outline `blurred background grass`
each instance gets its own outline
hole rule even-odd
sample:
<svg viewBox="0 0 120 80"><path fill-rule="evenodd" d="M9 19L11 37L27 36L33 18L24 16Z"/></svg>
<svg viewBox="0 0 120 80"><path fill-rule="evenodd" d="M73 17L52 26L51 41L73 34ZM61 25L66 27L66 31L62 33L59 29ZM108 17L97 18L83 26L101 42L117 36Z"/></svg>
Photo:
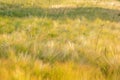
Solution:
<svg viewBox="0 0 120 80"><path fill-rule="evenodd" d="M69 1L69 0L40 0L0 0L0 80L74 80L119 80L120 78L120 38L120 2L113 0L99 0L93 1L95 0L87 1L89 0L84 1L74 0Z"/></svg>

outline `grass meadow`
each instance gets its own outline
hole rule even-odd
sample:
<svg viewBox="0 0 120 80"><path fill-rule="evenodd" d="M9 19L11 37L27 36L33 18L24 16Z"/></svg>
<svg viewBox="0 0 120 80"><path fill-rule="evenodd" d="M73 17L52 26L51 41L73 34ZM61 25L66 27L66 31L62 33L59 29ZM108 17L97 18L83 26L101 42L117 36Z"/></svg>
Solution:
<svg viewBox="0 0 120 80"><path fill-rule="evenodd" d="M83 0L85 1L79 0L0 0L0 80L120 80L120 1L114 0Z"/></svg>

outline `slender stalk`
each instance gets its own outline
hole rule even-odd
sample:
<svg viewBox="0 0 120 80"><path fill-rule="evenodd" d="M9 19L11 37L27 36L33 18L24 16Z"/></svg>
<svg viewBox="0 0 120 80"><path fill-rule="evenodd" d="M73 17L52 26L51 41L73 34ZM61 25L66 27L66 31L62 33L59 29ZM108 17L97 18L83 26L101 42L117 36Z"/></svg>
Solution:
<svg viewBox="0 0 120 80"><path fill-rule="evenodd" d="M97 38L96 43L95 50L97 53L97 47L99 42L100 36L103 30L104 24L102 24L99 32Z"/></svg>

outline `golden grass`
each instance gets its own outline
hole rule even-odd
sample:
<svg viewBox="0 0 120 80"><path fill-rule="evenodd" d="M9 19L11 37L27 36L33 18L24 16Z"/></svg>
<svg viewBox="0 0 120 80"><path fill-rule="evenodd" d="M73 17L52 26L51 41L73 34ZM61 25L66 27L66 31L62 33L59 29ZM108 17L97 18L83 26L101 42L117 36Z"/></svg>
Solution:
<svg viewBox="0 0 120 80"><path fill-rule="evenodd" d="M0 2L0 80L119 80L120 78L120 49L120 15L119 2L112 0L115 6L111 5L108 5L110 1L104 0L99 3L93 3L92 1L86 2L87 1L81 2L71 2L60 0L60 2L56 1L50 3L46 0L47 1L26 0L27 1L19 0L12 0L5 0ZM64 7L61 5L65 5ZM104 5L106 4L109 6Z"/></svg>

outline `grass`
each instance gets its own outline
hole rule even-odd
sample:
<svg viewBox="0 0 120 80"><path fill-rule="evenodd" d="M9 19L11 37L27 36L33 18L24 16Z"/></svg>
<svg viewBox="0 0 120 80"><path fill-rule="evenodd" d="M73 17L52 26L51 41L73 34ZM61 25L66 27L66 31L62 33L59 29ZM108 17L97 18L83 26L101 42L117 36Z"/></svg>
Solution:
<svg viewBox="0 0 120 80"><path fill-rule="evenodd" d="M49 2L46 0L42 1L42 0L36 1L38 0L6 0L2 1L0 0L0 80L119 80L120 78L120 38L120 7L119 9L120 3L114 0L108 1L109 0L93 1L87 1L76 2L72 0L71 1L67 0L53 0Z"/></svg>

